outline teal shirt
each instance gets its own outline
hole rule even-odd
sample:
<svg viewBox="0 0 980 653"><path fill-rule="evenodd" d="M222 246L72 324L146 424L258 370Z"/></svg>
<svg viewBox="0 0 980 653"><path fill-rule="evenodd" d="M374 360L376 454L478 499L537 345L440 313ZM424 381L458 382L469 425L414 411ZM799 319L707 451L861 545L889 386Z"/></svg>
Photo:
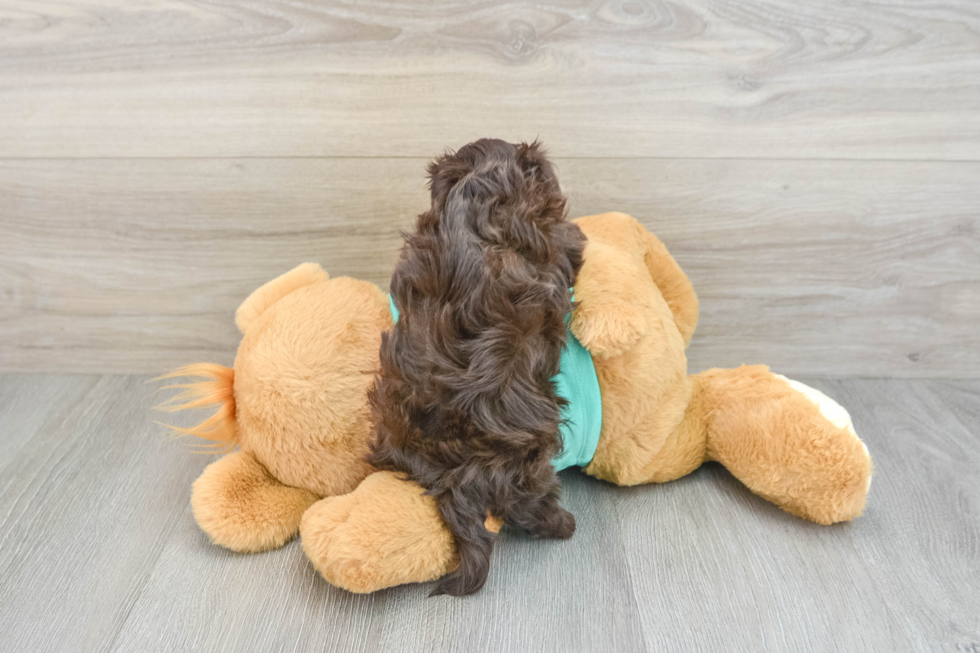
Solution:
<svg viewBox="0 0 980 653"><path fill-rule="evenodd" d="M568 402L561 414L562 422L559 428L564 448L551 462L557 471L572 467L583 467L589 464L593 458L599 441L602 421L601 393L593 360L590 353L577 339L568 329L566 343L561 355L559 372L553 379L557 394ZM399 317L399 312L389 295L390 312L396 322Z"/></svg>

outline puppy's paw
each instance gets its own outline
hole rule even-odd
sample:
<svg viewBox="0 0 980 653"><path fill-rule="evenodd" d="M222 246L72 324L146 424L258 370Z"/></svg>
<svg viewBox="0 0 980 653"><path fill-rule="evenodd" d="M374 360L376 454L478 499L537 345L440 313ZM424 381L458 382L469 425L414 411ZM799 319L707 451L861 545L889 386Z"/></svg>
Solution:
<svg viewBox="0 0 980 653"><path fill-rule="evenodd" d="M603 359L613 357L624 353L633 347L647 331L647 325L643 311L625 302L624 301L596 301L579 305L572 313L570 329L582 345L593 355Z"/></svg>
<svg viewBox="0 0 980 653"><path fill-rule="evenodd" d="M547 519L540 522L531 530L531 535L537 538L544 539L568 539L573 535L576 527L576 522L574 516L569 512L559 507L549 515Z"/></svg>

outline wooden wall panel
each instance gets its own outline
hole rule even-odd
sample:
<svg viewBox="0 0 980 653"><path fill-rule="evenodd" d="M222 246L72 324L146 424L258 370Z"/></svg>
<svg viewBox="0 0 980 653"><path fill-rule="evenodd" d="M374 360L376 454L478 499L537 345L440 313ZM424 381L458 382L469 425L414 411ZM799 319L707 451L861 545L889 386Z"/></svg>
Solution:
<svg viewBox="0 0 980 653"><path fill-rule="evenodd" d="M980 146L980 16L973 0L884 3L867 0L682 0L564 0L496 3L456 0L449 2L234 1L162 0L142 4L121 0L23 1L0 8L0 157L427 156L487 134L515 140L540 136L562 157L712 157L976 160Z"/></svg>
<svg viewBox="0 0 980 653"><path fill-rule="evenodd" d="M0 369L153 373L198 359L231 362L238 336L233 324L233 311L254 287L305 260L318 261L334 275L348 274L385 285L400 243L398 234L426 204L423 159L229 159L0 161ZM663 239L691 277L702 300L702 319L690 351L692 369L764 362L787 374L834 376L979 376L980 360L980 163L948 162L557 159L574 216L615 209L633 214Z"/></svg>
<svg viewBox="0 0 980 653"><path fill-rule="evenodd" d="M146 372L205 357L229 361L237 338L230 317L249 290L302 260L318 260L331 270L385 283L403 229L426 203L422 171L429 156L480 136L544 140L559 161L575 214L618 208L634 214L663 236L696 283L704 304L703 322L691 351L692 367L766 361L791 374L969 376L980 374L978 343L977 183L980 158L980 13L971 0L900 3L775 0L563 0L497 3L457 0L446 3L265 0L237 2L87 0L42 2L29 0L0 6L0 369Z"/></svg>

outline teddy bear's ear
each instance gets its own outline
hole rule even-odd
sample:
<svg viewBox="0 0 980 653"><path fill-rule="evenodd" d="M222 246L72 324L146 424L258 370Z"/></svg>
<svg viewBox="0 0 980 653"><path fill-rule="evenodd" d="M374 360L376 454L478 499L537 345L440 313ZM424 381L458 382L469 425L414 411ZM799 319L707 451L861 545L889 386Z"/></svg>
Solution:
<svg viewBox="0 0 980 653"><path fill-rule="evenodd" d="M256 290L241 304L236 313L236 324L241 333L245 333L251 323L275 303L287 295L299 288L330 279L329 275L317 263L304 263L268 282Z"/></svg>

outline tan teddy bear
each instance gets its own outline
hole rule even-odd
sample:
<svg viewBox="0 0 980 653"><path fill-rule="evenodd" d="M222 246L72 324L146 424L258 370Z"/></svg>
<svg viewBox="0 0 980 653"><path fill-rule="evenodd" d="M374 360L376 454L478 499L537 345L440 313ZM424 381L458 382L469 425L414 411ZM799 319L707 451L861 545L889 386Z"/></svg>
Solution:
<svg viewBox="0 0 980 653"><path fill-rule="evenodd" d="M393 325L388 296L374 284L347 278L331 279L318 265L306 263L259 288L239 307L235 321L243 334L233 369L207 364L187 366L167 377L202 376L204 381L176 385L185 390L165 406L171 410L217 405L220 410L199 426L181 430L236 450L208 466L192 487L193 515L213 542L243 553L280 547L300 531L305 552L329 582L355 592L369 592L403 583L431 581L452 571L458 565L453 541L432 500L417 486L390 473L373 471L363 460L372 431L366 396L376 370L381 333ZM576 219L587 238L585 261L573 291L579 304L571 316L570 330L592 355L601 393L602 422L598 446L584 473L620 485L667 482L692 472L705 461L718 461L750 489L788 512L825 525L860 516L871 480L872 461L843 408L816 390L754 365L687 375L685 350L698 322L698 302L688 280L662 243L633 218L618 212ZM500 522L488 516L487 527L498 531Z"/></svg>

